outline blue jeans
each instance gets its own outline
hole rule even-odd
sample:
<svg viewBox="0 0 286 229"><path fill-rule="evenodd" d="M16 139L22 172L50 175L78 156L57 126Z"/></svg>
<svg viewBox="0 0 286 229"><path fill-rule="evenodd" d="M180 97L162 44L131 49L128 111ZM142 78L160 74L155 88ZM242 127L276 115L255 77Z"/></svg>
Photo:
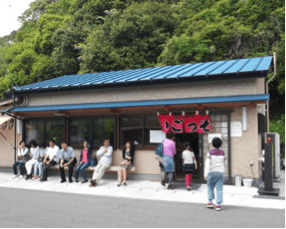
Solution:
<svg viewBox="0 0 286 229"><path fill-rule="evenodd" d="M85 169L90 166L90 163L88 162L86 163L79 164L76 168L75 173L75 177L76 181L78 179L79 171L81 171L82 176L85 181L87 178L87 173L86 175Z"/></svg>
<svg viewBox="0 0 286 229"><path fill-rule="evenodd" d="M220 172L212 172L208 174L208 179L207 183L208 189L208 197L210 204L214 198L215 199L214 191L214 187L216 187L217 191L217 205L219 205L223 202L222 197L223 187L225 174Z"/></svg>
<svg viewBox="0 0 286 229"><path fill-rule="evenodd" d="M42 176L43 176L43 162L37 162L34 166L34 175L37 176L37 170L39 167L39 175Z"/></svg>
<svg viewBox="0 0 286 229"><path fill-rule="evenodd" d="M14 175L17 175L17 165L19 168L21 176L22 175L24 175L23 167L25 163L21 161L19 162L20 161L16 161L13 165L13 169Z"/></svg>

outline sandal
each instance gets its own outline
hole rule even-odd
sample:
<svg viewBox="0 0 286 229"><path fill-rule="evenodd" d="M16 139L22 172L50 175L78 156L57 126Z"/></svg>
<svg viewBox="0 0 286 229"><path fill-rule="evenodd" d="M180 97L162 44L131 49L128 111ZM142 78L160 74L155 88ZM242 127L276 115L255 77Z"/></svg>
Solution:
<svg viewBox="0 0 286 229"><path fill-rule="evenodd" d="M122 184L126 186L127 185L126 181L122 183Z"/></svg>
<svg viewBox="0 0 286 229"><path fill-rule="evenodd" d="M118 187L121 186L122 183L119 183L118 181L117 185Z"/></svg>

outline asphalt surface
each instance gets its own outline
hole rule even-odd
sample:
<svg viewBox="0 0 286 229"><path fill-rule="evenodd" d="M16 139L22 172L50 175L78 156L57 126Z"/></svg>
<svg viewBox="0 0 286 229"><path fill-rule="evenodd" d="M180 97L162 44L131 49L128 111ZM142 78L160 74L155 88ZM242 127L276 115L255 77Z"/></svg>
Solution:
<svg viewBox="0 0 286 229"><path fill-rule="evenodd" d="M0 188L0 227L21 227L44 228L59 227L63 228L70 227L91 227L95 228L118 227L124 228L127 227L153 227L172 227L176 228L211 227L242 227L285 228L285 210L270 210L259 208L253 208L230 206L223 206L222 211L218 212L213 209L206 209L204 205L200 204L181 203L164 201L155 201L135 199L98 196L52 192L7 188Z"/></svg>

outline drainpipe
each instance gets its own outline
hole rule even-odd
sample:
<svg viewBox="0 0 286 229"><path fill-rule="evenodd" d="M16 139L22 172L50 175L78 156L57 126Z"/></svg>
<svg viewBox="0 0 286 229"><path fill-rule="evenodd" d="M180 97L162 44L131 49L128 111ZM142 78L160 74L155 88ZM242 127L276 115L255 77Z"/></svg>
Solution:
<svg viewBox="0 0 286 229"><path fill-rule="evenodd" d="M271 81L273 80L276 75L276 52L273 53L274 70L274 75L267 81L266 86L266 92L268 95L269 91L268 86ZM267 100L267 131L269 134L269 109L270 111L269 104L269 100Z"/></svg>
<svg viewBox="0 0 286 229"><path fill-rule="evenodd" d="M16 117L14 117L14 162L16 162ZM13 102L13 109L15 109L15 91L14 87L10 90L12 90Z"/></svg>

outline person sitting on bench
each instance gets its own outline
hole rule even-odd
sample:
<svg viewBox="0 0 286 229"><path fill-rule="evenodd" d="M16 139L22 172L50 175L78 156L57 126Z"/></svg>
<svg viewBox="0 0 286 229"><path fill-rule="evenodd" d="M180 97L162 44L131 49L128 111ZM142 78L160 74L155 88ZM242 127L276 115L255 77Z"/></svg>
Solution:
<svg viewBox="0 0 286 229"><path fill-rule="evenodd" d="M104 144L104 146L100 146L102 147L97 151L97 156L101 158L100 159L96 167L95 166L95 171L94 171L92 180L90 181L90 185L88 186L92 187L98 185L98 184L102 178L106 170L107 169L111 166L112 160L113 147L111 146L110 145L110 141L109 139L105 139Z"/></svg>
<svg viewBox="0 0 286 229"><path fill-rule="evenodd" d="M122 182L122 176L123 178L123 185L128 185L126 184L127 176L127 170L129 170L133 167L134 149L134 148L131 141L127 141L126 144L126 148L123 150L122 155L123 160L120 166L118 173L118 181L117 186L120 186Z"/></svg>
<svg viewBox="0 0 286 229"><path fill-rule="evenodd" d="M69 167L69 183L71 183L73 182L72 178L73 172L74 167L77 162L76 156L74 151L72 147L68 146L66 141L63 141L61 144L62 149L60 151L60 157L61 159L59 169L60 167L61 182L59 183L63 183L66 182L64 167Z"/></svg>
<svg viewBox="0 0 286 229"><path fill-rule="evenodd" d="M45 166L43 174L43 176L40 181L43 182L43 181L47 181L48 172L49 168L50 168L59 163L60 157L60 151L59 147L55 144L55 140L54 139L50 139L49 142L49 146L51 147L48 147L47 153L43 162L44 166Z"/></svg>
<svg viewBox="0 0 286 229"><path fill-rule="evenodd" d="M17 161L13 164L13 168L14 176L13 174L12 178L16 178L17 176L17 166L19 167L20 173L19 179L23 178L24 176L23 165L25 165L25 164L28 159L28 151L29 149L25 146L25 142L23 140L19 142L20 148L18 150Z"/></svg>

